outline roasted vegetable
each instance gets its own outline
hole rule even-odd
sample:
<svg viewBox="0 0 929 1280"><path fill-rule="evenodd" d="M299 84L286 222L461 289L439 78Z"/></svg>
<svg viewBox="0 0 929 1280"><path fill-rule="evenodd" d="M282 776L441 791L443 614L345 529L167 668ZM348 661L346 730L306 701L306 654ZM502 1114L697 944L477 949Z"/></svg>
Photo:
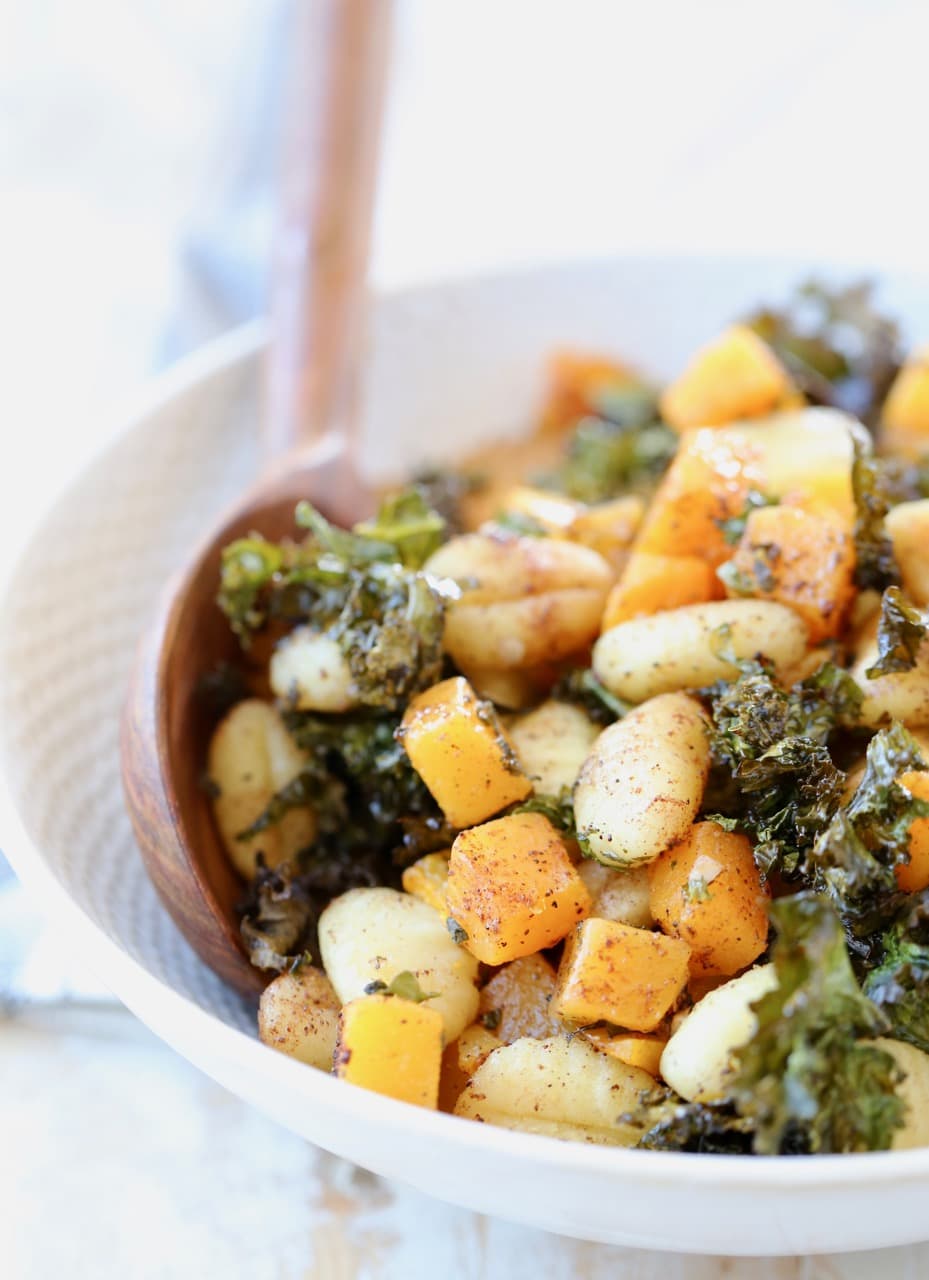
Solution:
<svg viewBox="0 0 929 1280"><path fill-rule="evenodd" d="M649 1150L668 1150L710 1154L741 1155L752 1154L753 1129L751 1121L739 1115L731 1102L717 1103L689 1103L682 1101L671 1089L657 1088L646 1093L635 1110L623 1116L622 1120L642 1131L636 1146Z"/></svg>
<svg viewBox="0 0 929 1280"><path fill-rule="evenodd" d="M234 542L224 549L218 602L244 645L271 620L309 624L313 630L337 642L349 665L356 702L366 706L393 710L441 675L445 598L436 583L415 569L441 542L445 523L415 495L388 501L377 519L350 532L334 528L309 502L298 505L296 523L309 532L303 542L270 543L254 535Z"/></svg>
<svg viewBox="0 0 929 1280"><path fill-rule="evenodd" d="M715 686L711 699L714 802L722 789L724 819L753 838L755 861L766 876L775 870L791 879L803 873L804 858L819 833L827 827L841 799L845 777L832 760L827 744L835 728L855 723L861 698L858 688L847 674L829 662L789 691L776 682L768 665L747 661L736 681Z"/></svg>
<svg viewBox="0 0 929 1280"><path fill-rule="evenodd" d="M852 432L854 455L852 470L852 484L856 513L854 536L856 556L855 582L858 587L882 590L899 582L900 576L893 550L893 546L885 525L885 518L892 502L892 496L889 491L887 469L874 456L872 444L864 431L860 427Z"/></svg>
<svg viewBox="0 0 929 1280"><path fill-rule="evenodd" d="M929 622L925 613L910 602L898 587L892 585L883 592L877 637L878 661L866 670L866 674L869 679L895 672L911 670L916 664L918 651L926 639Z"/></svg>
<svg viewBox="0 0 929 1280"><path fill-rule="evenodd" d="M880 936L878 956L874 965L867 970L863 985L864 992L888 1017L895 1037L906 1041L925 1051L929 1051L929 892L925 891L915 899L905 900L895 920Z"/></svg>
<svg viewBox="0 0 929 1280"><path fill-rule="evenodd" d="M755 1126L754 1150L760 1155L795 1150L817 1153L888 1149L904 1117L904 1104L895 1091L903 1075L890 1055L868 1042L888 1031L887 1018L860 990L853 973L840 920L824 898L805 892L775 902L770 913L778 935L772 954L778 985L753 1006L759 1024L753 1038L737 1054L737 1070L730 1090L739 1114Z"/></svg>
<svg viewBox="0 0 929 1280"><path fill-rule="evenodd" d="M914 819L929 815L929 803L914 796L899 780L905 772L926 770L919 745L899 723L878 732L868 744L866 767L860 783L848 804L838 809L814 843L807 860L807 874L813 885L831 898L851 934L858 939L874 931L885 920L899 897L894 868L908 860L909 831Z"/></svg>
<svg viewBox="0 0 929 1280"><path fill-rule="evenodd" d="M902 356L898 324L878 311L872 300L873 285L866 281L835 290L813 280L800 286L782 308L762 308L747 318L747 323L769 345L790 372L798 388L811 402L841 408L874 426L886 393L897 373Z"/></svg>

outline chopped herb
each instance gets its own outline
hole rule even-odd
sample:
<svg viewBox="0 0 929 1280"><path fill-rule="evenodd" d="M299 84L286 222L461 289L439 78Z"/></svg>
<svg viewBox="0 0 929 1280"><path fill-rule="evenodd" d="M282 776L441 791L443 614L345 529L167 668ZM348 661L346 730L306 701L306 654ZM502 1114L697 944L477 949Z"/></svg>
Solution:
<svg viewBox="0 0 929 1280"><path fill-rule="evenodd" d="M738 544L744 535L749 516L753 510L769 506L778 505L779 499L765 494L757 490L752 489L746 494L742 511L734 516L715 520L728 544L734 546Z"/></svg>
<svg viewBox="0 0 929 1280"><path fill-rule="evenodd" d="M484 1028L492 1032L496 1031L499 1027L502 1019L502 1011L497 1008L486 1010L480 1017L479 1021Z"/></svg>
<svg viewBox="0 0 929 1280"><path fill-rule="evenodd" d="M778 935L771 955L779 985L752 1005L758 1022L754 1036L736 1055L736 1072L730 1093L740 1116L754 1124L756 1154L775 1154L788 1150L818 1153L886 1150L904 1119L904 1105L895 1088L903 1077L892 1056L870 1042L889 1031L888 1019L862 993L855 979L839 918L825 899L807 891L776 901L769 910Z"/></svg>
<svg viewBox="0 0 929 1280"><path fill-rule="evenodd" d="M919 650L927 635L927 615L910 602L898 586L890 586L883 592L877 638L879 660L864 673L870 678L910 670L916 665Z"/></svg>
<svg viewBox="0 0 929 1280"><path fill-rule="evenodd" d="M692 903L709 900L711 896L707 882L703 876L691 874L684 887L682 893L685 902Z"/></svg>
<svg viewBox="0 0 929 1280"><path fill-rule="evenodd" d="M380 994L396 997L416 1003L420 1003L438 997L438 992L424 993L416 976L413 972L406 970L397 974L389 984L379 980L375 980L367 984L364 988L364 995Z"/></svg>
<svg viewBox="0 0 929 1280"><path fill-rule="evenodd" d="M542 814L556 827L572 839L576 838L576 831L571 787L562 787L557 795L542 793L533 794L530 798L514 807L510 812L515 814L526 813L535 813Z"/></svg>
<svg viewBox="0 0 929 1280"><path fill-rule="evenodd" d="M446 923L448 931L452 939L456 944L461 945L468 941L469 936L464 928L452 917L448 917Z"/></svg>

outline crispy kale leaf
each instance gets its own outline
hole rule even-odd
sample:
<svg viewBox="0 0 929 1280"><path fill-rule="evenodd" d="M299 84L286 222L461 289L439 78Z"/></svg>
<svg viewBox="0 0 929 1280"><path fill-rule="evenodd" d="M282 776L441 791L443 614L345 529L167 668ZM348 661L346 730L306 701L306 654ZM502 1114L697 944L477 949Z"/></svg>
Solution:
<svg viewBox="0 0 929 1280"><path fill-rule="evenodd" d="M571 668L563 674L552 690L551 698L575 704L584 710L592 721L605 726L613 723L627 714L632 706L611 693L598 679L592 668Z"/></svg>
<svg viewBox="0 0 929 1280"><path fill-rule="evenodd" d="M319 907L303 882L286 866L273 870L266 867L259 855L258 869L249 887L247 898L240 908L240 930L251 961L258 969L282 971L290 967L295 959L311 951L314 943Z"/></svg>
<svg viewBox="0 0 929 1280"><path fill-rule="evenodd" d="M776 683L771 668L760 662L746 662L737 680L716 686L711 692L711 744L714 767L713 790L729 826L736 825L753 839L756 863L766 876L776 870L790 880L802 876L805 855L838 806L845 777L834 763L827 744L834 729L855 722L862 696L850 675L828 662L813 675L788 690Z"/></svg>
<svg viewBox="0 0 929 1280"><path fill-rule="evenodd" d="M392 710L404 705L411 695L439 679L443 662L444 590L417 568L444 535L444 521L415 494L388 499L375 520L352 531L337 529L307 502L298 505L296 523L309 532L302 542L269 543L255 536L233 542L223 552L218 602L244 644L270 621L289 623L305 622L336 639L347 659L359 702L364 706Z"/></svg>
<svg viewBox="0 0 929 1280"><path fill-rule="evenodd" d="M897 780L903 772L926 769L919 747L903 726L897 722L875 734L868 745L864 777L847 805L837 809L827 827L818 836L806 862L814 887L830 897L853 939L862 939L875 931L889 916L900 899L893 868L908 859L909 827L915 818L929 815L929 802L916 798Z"/></svg>
<svg viewBox="0 0 929 1280"><path fill-rule="evenodd" d="M742 1155L752 1154L752 1123L738 1114L732 1102L710 1103L687 1103L668 1088L656 1088L643 1096L636 1110L621 1117L621 1121L642 1129L643 1133L636 1145L642 1149Z"/></svg>
<svg viewBox="0 0 929 1280"><path fill-rule="evenodd" d="M906 1041L929 1053L929 890L914 898L907 898L894 921L882 934L879 941L880 957L867 971L863 985L864 992L889 1018L895 1037Z"/></svg>
<svg viewBox="0 0 929 1280"><path fill-rule="evenodd" d="M898 325L877 310L872 299L873 287L868 281L834 290L814 281L801 285L783 309L763 308L747 319L749 324L768 343L789 370L801 391L813 402L842 408L872 426L876 425L880 408L903 357Z"/></svg>
<svg viewBox="0 0 929 1280"><path fill-rule="evenodd" d="M872 588L883 591L887 587L899 583L900 577L891 542L885 526L885 517L892 503L892 497L888 490L888 473L879 460L874 457L871 441L858 425L852 432L853 456L852 483L856 512L854 539L856 555L855 582L861 588Z"/></svg>
<svg viewBox="0 0 929 1280"><path fill-rule="evenodd" d="M597 503L611 499L630 489L648 488L665 469L675 451L678 441L676 434L658 420L657 397L655 390L645 385L632 383L605 389L594 397L595 414L579 419L568 442L566 459L559 471L544 482L582 502Z"/></svg>
<svg viewBox="0 0 929 1280"><path fill-rule="evenodd" d="M877 638L878 646L878 661L865 672L869 678L912 669L916 664L918 652L927 635L927 618L924 612L911 603L898 587L892 585L883 592Z"/></svg>
<svg viewBox="0 0 929 1280"><path fill-rule="evenodd" d="M902 1075L891 1056L868 1041L889 1031L888 1019L861 993L853 973L840 920L824 898L804 891L773 903L770 915L778 933L772 956L779 985L753 1005L759 1026L750 1042L737 1055L732 1095L738 1114L754 1126L756 1154L775 1154L788 1150L816 1153L886 1150L903 1121L903 1103L895 1091Z"/></svg>

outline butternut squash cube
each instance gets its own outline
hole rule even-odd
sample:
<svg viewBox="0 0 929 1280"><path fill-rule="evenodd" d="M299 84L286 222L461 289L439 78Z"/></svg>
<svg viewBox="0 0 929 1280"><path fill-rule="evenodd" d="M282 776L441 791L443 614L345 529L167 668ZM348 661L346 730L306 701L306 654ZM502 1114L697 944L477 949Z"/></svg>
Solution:
<svg viewBox="0 0 929 1280"><path fill-rule="evenodd" d="M687 984L691 949L679 939L597 918L589 918L578 925L568 941L558 974L558 981L551 1007L566 1022L581 1024L606 1021L618 1027L645 1032L654 1030L673 1006Z"/></svg>
<svg viewBox="0 0 929 1280"><path fill-rule="evenodd" d="M504 808L528 797L533 785L524 774L490 704L480 701L470 684L462 677L453 677L434 686L410 701L402 723L402 740L409 759L453 827L462 828L479 824Z"/></svg>
<svg viewBox="0 0 929 1280"><path fill-rule="evenodd" d="M555 989L556 975L554 968L542 955L535 954L518 958L497 971L480 993L480 1009L482 1017L492 1026L495 1034L504 1043L509 1044L524 1037L544 1039L563 1030L551 1011L550 1004Z"/></svg>
<svg viewBox="0 0 929 1280"><path fill-rule="evenodd" d="M929 348L925 348L910 357L899 372L888 394L882 410L884 442L887 447L915 458L929 450Z"/></svg>
<svg viewBox="0 0 929 1280"><path fill-rule="evenodd" d="M696 557L715 568L731 555L731 547L724 535L723 522L744 512L748 493L753 490L766 491L765 475L757 462L758 452L746 432L701 430L685 436L649 507L634 550L667 557Z"/></svg>
<svg viewBox="0 0 929 1280"><path fill-rule="evenodd" d="M744 835L727 831L712 821L697 822L683 840L665 851L649 866L650 904L654 918L666 935L684 940L691 949L691 971L694 976L732 975L751 964L766 947L768 932L767 904L771 892L763 885L752 855L751 844Z"/></svg>
<svg viewBox="0 0 929 1280"><path fill-rule="evenodd" d="M553 946L590 910L590 897L569 856L568 849L553 824L541 814L514 814L462 832L454 841L450 860L447 894L448 913L468 934L464 946L478 959L493 966Z"/></svg>
<svg viewBox="0 0 929 1280"><path fill-rule="evenodd" d="M778 601L794 609L806 621L811 645L839 635L855 597L854 575L855 555L853 539L834 516L783 505L757 508L748 516L743 536L730 563L726 579L731 595L750 595L759 599Z"/></svg>
<svg viewBox="0 0 929 1280"><path fill-rule="evenodd" d="M619 582L615 585L607 599L602 626L604 632L622 622L690 604L707 602L720 597L723 593L721 585L710 564L700 557L661 555L637 550L631 554Z"/></svg>
<svg viewBox="0 0 929 1280"><path fill-rule="evenodd" d="M909 862L895 866L895 876L900 889L908 893L919 892L929 887L929 817L914 819L910 826L908 848ZM908 771L900 776L899 781L915 798L929 801L929 771Z"/></svg>
<svg viewBox="0 0 929 1280"><path fill-rule="evenodd" d="M450 850L427 854L403 870L402 877L402 885L405 892L419 898L431 906L444 917L447 916L446 897L446 888L448 876L448 861Z"/></svg>
<svg viewBox="0 0 929 1280"><path fill-rule="evenodd" d="M619 1061L648 1072L653 1078L658 1076L661 1056L667 1042L665 1038L653 1035L629 1034L613 1035L604 1027L592 1027L583 1032L586 1039L598 1050Z"/></svg>
<svg viewBox="0 0 929 1280"><path fill-rule="evenodd" d="M642 498L637 495L627 495L610 501L597 504L580 511L566 532L567 537L599 553L617 572L623 567L630 547L642 522L645 506Z"/></svg>
<svg viewBox="0 0 929 1280"><path fill-rule="evenodd" d="M770 347L747 326L735 325L698 351L685 371L663 393L660 403L662 417L678 431L704 426L718 426L740 419L758 417L772 412L796 394L790 378Z"/></svg>
<svg viewBox="0 0 929 1280"><path fill-rule="evenodd" d="M342 1079L392 1098L433 1109L437 1108L442 1050L443 1017L437 1010L398 997L379 995L361 996L343 1006L338 1042L334 1058L335 1074Z"/></svg>

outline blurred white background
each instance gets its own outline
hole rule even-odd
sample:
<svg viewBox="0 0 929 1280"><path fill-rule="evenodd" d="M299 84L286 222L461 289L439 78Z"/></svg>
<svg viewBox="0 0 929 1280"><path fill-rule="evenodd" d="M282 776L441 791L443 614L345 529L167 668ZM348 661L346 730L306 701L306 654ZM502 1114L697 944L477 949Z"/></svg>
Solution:
<svg viewBox="0 0 929 1280"><path fill-rule="evenodd" d="M373 267L374 282L382 286L511 263L637 248L810 250L858 259L926 264L925 67L929 14L921 0L787 0L773 6L726 0L467 0L399 0ZM27 480L38 462L46 484L67 473L148 375L206 338L263 310L288 28L297 0L0 0L0 251L3 438L16 459L0 497L0 534L12 527L31 498Z"/></svg>
<svg viewBox="0 0 929 1280"><path fill-rule="evenodd" d="M925 80L929 11L923 0L649 0L399 0L372 272L375 287L569 256L653 249L799 252L928 270ZM288 33L297 0L0 0L0 576L30 515L113 429L151 375L210 337L264 311ZM394 1269L355 1268L329 1201L306 1208L311 1157L148 1040L123 1050L123 1034L51 1040L10 1025L19 1081L0 1113L7 1148L33 1153L31 1163L0 1178L1 1203L15 1212L12 1275L103 1274L87 1251L110 1230L93 1207L114 1201L138 1220L119 1257L121 1275L167 1275L184 1231L193 1271L207 1275L210 1259L248 1257L251 1276L418 1276L414 1252ZM485 1275L470 1219L407 1196L405 1214L370 1229L408 1246L429 1219L463 1276ZM716 1276L715 1264L637 1260L611 1250L577 1251L548 1242L546 1275ZM121 1140L100 1147L86 1105L95 1084L135 1134L134 1182ZM540 1275L538 1236L497 1227L493 1245L512 1275ZM235 1182L238 1154L263 1144L280 1177L263 1200ZM925 1259L904 1253L841 1263L843 1276L924 1274ZM839 1275L838 1264L801 1263L731 1264L725 1274L780 1277ZM60 939L33 953L31 988L54 994ZM288 1194L293 1269L263 1250L285 1215L273 1197ZM32 921L7 893L0 942L26 941ZM206 1175L213 1209L226 1193L231 1213L214 1221L184 1208ZM135 1079L154 1061L145 1083L153 1107L136 1114ZM80 1220L85 1272L59 1214ZM34 1250L47 1220L57 1224L41 1255ZM63 1090L60 1053L66 1054L74 1096ZM82 1163L88 1142L100 1151L95 1166ZM158 1112L177 1121L161 1131ZM30 1108L17 1103L32 1085Z"/></svg>

